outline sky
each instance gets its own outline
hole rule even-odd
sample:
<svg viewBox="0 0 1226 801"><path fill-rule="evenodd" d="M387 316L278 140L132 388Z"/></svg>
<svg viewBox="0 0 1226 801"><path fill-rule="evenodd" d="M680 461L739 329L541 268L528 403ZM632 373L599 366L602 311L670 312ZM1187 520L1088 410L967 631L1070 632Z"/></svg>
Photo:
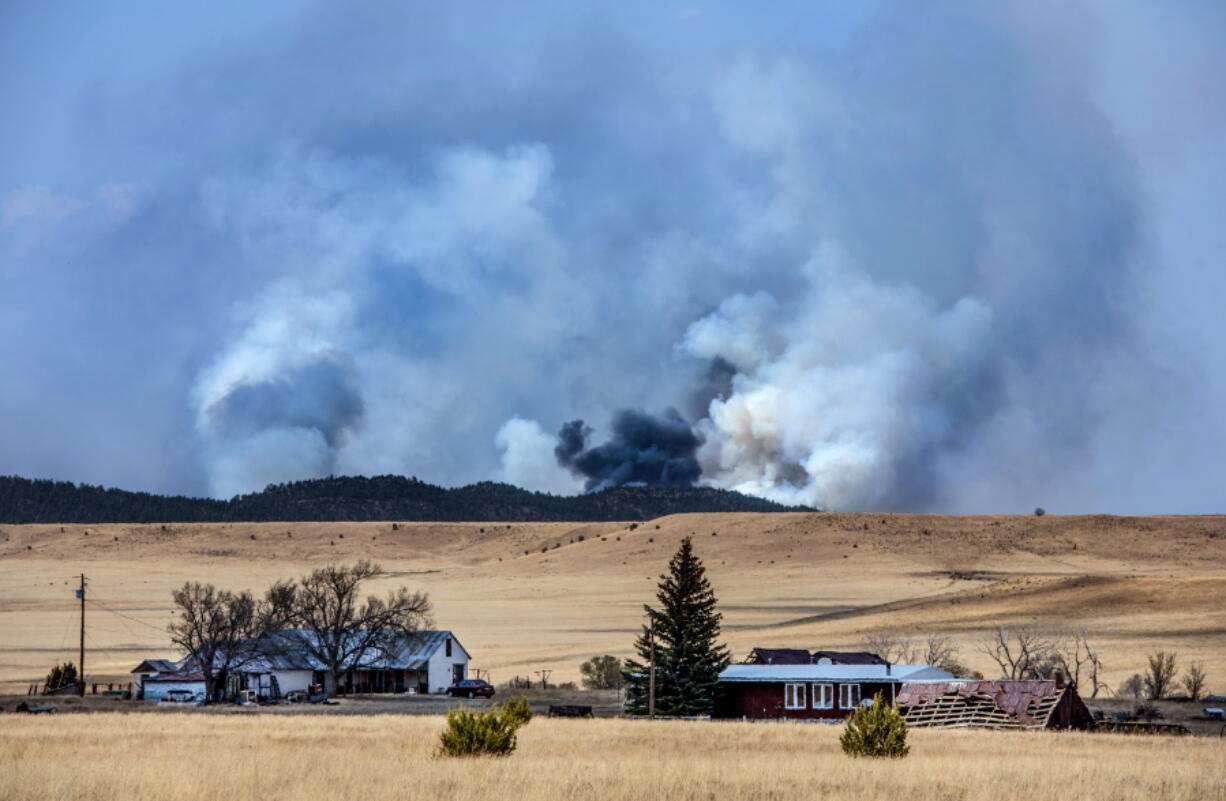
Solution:
<svg viewBox="0 0 1226 801"><path fill-rule="evenodd" d="M223 498L279 482L329 475L405 474L450 487L491 479L565 495L623 483L705 484L825 509L936 512L1219 513L1226 437L1226 270L1226 94L1226 6L1216 2L1000 1L996 2L616 3L246 3L46 2L0 6L0 473Z"/></svg>

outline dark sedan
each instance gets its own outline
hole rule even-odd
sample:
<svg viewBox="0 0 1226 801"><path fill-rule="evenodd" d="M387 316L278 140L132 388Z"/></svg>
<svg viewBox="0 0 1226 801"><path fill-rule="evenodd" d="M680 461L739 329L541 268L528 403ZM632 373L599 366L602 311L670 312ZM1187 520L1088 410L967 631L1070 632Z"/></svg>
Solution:
<svg viewBox="0 0 1226 801"><path fill-rule="evenodd" d="M495 688L486 681L479 679L464 679L450 686L446 691L447 695L453 697L465 697L469 698L478 697L491 698L495 693Z"/></svg>

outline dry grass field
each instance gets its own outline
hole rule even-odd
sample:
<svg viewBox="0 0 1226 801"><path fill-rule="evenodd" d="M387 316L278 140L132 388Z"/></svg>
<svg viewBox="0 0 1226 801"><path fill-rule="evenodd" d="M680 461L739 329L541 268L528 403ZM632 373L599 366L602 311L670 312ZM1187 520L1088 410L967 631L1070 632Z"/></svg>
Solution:
<svg viewBox="0 0 1226 801"><path fill-rule="evenodd" d="M368 801L529 799L536 801L591 799L610 801L837 798L843 801L1057 800L1094 801L1217 801L1226 798L1226 750L1219 739L1176 739L1077 734L913 730L911 756L897 761L852 760L838 750L838 727L820 725L659 722L612 720L580 721L537 719L520 731L520 749L508 759L434 759L441 717L390 717L154 715L95 714L87 716L9 717L0 728L0 799L16 801L301 801L308 799Z"/></svg>
<svg viewBox="0 0 1226 801"><path fill-rule="evenodd" d="M993 625L1035 623L1064 630L1085 629L1101 651L1112 686L1142 668L1145 653L1159 649L1178 651L1180 662L1204 661L1211 691L1226 692L1226 517L995 516L969 517L847 514L673 515L643 524L443 524L331 523L63 526L0 526L0 691L21 691L58 659L75 658L77 614L72 592L78 572L90 576L87 669L97 680L127 681L127 671L145 656L172 656L163 630L171 615L170 589L189 579L260 591L277 578L299 574L325 562L374 558L395 574L388 579L430 592L439 626L453 629L497 683L547 667L555 680L577 680L579 662L597 653L627 654L658 575L683 536L693 534L723 608L726 639L737 657L755 646L856 647L867 632L885 628L916 635L935 630L954 637L967 664L992 675L991 664L973 647Z"/></svg>

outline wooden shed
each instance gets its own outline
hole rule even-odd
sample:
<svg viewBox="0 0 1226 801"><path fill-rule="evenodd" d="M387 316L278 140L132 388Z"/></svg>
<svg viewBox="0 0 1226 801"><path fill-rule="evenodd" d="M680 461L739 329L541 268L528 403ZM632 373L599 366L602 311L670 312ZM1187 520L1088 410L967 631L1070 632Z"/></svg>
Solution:
<svg viewBox="0 0 1226 801"><path fill-rule="evenodd" d="M1054 729L1087 729L1095 727L1092 715L1078 694L1075 685L1056 680L956 680L905 682L899 687L896 702L907 724L918 727L967 728Z"/></svg>

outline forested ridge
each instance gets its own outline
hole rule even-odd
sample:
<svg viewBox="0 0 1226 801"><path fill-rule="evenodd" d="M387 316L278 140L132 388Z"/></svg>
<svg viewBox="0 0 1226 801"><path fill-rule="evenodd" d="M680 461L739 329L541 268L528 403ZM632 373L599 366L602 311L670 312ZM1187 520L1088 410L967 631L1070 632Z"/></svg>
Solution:
<svg viewBox="0 0 1226 801"><path fill-rule="evenodd" d="M94 523L325 521L594 521L643 520L674 513L808 511L805 507L788 507L732 491L703 487L688 488L625 486L574 496L559 496L524 490L507 484L488 482L448 489L415 479L389 475L372 477L331 477L271 485L260 492L237 496L229 500L159 495L52 480L0 477L0 523Z"/></svg>

